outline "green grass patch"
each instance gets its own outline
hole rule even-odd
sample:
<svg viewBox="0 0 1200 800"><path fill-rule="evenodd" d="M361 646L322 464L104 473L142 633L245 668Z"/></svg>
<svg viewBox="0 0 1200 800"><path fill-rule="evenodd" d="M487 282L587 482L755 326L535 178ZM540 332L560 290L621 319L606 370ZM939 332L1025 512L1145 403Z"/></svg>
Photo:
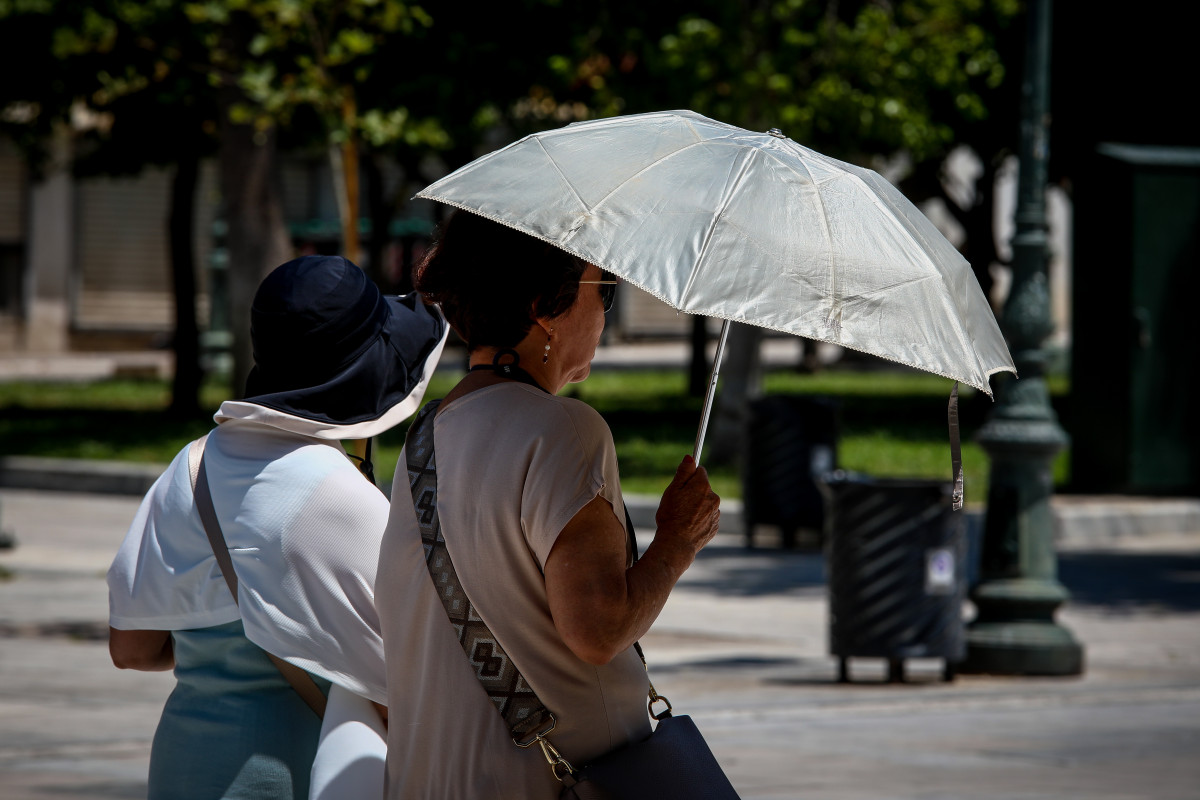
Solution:
<svg viewBox="0 0 1200 800"><path fill-rule="evenodd" d="M167 415L170 386L164 381L109 380L91 383L0 382L0 454L167 463L188 442L212 428L211 416L229 391L217 381L205 385L202 395L203 415L185 420ZM766 393L811 395L831 398L838 410L838 463L843 469L878 476L949 478L951 469L945 406L953 383L940 377L904 370L829 370L812 375L784 371L767 373L764 383ZM659 495L669 483L681 458L692 451L703 399L688 396L683 370L596 371L586 382L568 387L564 392L596 407L611 427L620 462L625 493ZM967 500L982 502L986 493L989 459L972 438L986 420L993 403L987 396L968 388L959 390ZM375 439L379 483L391 482L407 428L404 424ZM724 497L741 497L741 472L736 465L706 464L716 491ZM444 396L462 375L460 371L448 370L437 373L427 394L430 399ZM1066 380L1056 376L1049 383L1055 403L1067 396ZM1055 465L1056 484L1066 485L1068 456L1062 453Z"/></svg>

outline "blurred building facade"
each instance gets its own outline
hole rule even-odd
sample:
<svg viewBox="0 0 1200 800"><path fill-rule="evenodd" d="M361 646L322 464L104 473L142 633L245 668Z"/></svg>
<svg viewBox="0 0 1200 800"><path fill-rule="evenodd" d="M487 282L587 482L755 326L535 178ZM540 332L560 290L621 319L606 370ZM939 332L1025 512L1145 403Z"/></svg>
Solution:
<svg viewBox="0 0 1200 800"><path fill-rule="evenodd" d="M168 348L174 322L167 225L172 171L153 167L133 177L74 178L70 173L70 141L57 142L43 177L35 181L16 146L0 137L0 353L27 355ZM337 251L338 215L328 164L322 156L291 155L282 159L281 172L286 217L298 252ZM198 317L203 330L210 319L209 275L218 250L220 206L215 164L209 160L201 167L194 221L198 289ZM624 286L611 333L621 337L682 337L690 330L690 319L636 288ZM409 241L409 257L419 257L433 222L417 218L399 221L406 232L419 231L415 248ZM401 248L399 241L385 251L385 272L400 270ZM433 209L419 200L408 212L428 219Z"/></svg>
<svg viewBox="0 0 1200 800"><path fill-rule="evenodd" d="M56 141L41 180L34 180L17 147L0 138L0 351L33 355L125 349L134 350L168 347L173 323L167 231L171 171L152 168L135 177L75 179L70 173L70 141ZM215 212L215 176L211 165L205 165L195 223L197 264L204 265L210 253L212 222ZM201 317L207 319L207 293L201 292Z"/></svg>

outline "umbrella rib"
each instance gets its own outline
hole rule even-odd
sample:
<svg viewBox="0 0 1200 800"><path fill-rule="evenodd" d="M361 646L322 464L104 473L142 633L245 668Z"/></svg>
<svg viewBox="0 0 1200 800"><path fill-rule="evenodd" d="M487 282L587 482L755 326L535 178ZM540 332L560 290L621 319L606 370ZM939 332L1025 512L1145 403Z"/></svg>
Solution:
<svg viewBox="0 0 1200 800"><path fill-rule="evenodd" d="M745 324L834 345L883 359L891 362L956 381L981 391L990 397L994 395L986 381L982 383L969 377L956 375L949 371L903 359L897 356L868 349L858 344L850 343L812 333L801 333L782 326L744 318L726 312L712 311L706 312L707 316ZM999 371L1013 371L1006 367L988 371L989 376ZM652 292L656 297L675 307L670 301Z"/></svg>
<svg viewBox="0 0 1200 800"><path fill-rule="evenodd" d="M707 143L703 140L688 144L661 157L643 167L633 174L624 179L591 207L587 210L593 211L601 206L622 189L625 185L662 163L700 144Z"/></svg>
<svg viewBox="0 0 1200 800"><path fill-rule="evenodd" d="M689 131L691 131L698 141L703 141L704 137L699 132L694 125L692 120L680 117L681 121L685 124Z"/></svg>
<svg viewBox="0 0 1200 800"><path fill-rule="evenodd" d="M585 189L572 184L567 175L572 169L569 154L553 151L564 156L564 163L558 163L547 142L559 132L548 132L546 142L537 134L531 135L544 159L551 164L558 178L566 187L555 204L564 216L559 218L553 231L541 233L525 229L518 221L500 219L497 211L488 212L468 207L464 202L448 201L453 205L481 215L547 242L565 251L598 264L618 258L608 267L621 274L618 264L626 269L634 269L613 253L580 236L594 221L612 224L613 220L601 220L599 214L611 204L620 205L624 191L631 181L641 185L655 178L648 173L670 170L672 164L692 165L692 150L697 145L705 145L697 151L706 160L709 156L709 149L730 146L736 149L751 148L751 152L740 157L741 162L733 170L726 155L725 169L701 174L708 199L708 214L698 207L687 206L687 212L692 215L690 239L684 250L695 254L691 270L675 277L669 286L658 286L651 277L642 276L654 287L642 285L643 281L625 276L630 282L662 301L682 311L685 303L700 308L694 295L696 288L704 283L704 274L710 276L726 266L722 237L726 235L736 236L757 248L759 242L738 221L738 192L755 179L754 172L759 165L766 164L770 173L779 168L793 173L794 177L778 176L787 183L796 182L801 195L805 194L803 185L806 181L815 196L810 198L796 197L795 202L803 202L805 208L794 208L792 202L783 200L789 206L788 213L799 213L810 222L802 222L801 227L809 228L809 245L818 245L818 249L810 252L804 263L819 270L805 292L817 288L822 265L825 272L824 297L818 297L815 306L793 321L781 315L770 316L771 321L745 319L755 313L739 306L706 311L709 315L803 336L818 341L825 341L855 350L871 352L884 359L957 380L990 395L989 377L996 372L1012 371L1010 364L987 368L982 354L975 349L976 333L980 333L980 341L993 347L984 330L972 327L969 311L979 304L974 294L955 270L961 261L969 269L960 255L956 261L949 258L953 251L952 246L937 239L935 230L927 219L919 219L921 213L916 209L908 210L902 195L884 179L869 170L817 153L790 139L774 139L763 144L759 135L719 123L712 131L700 122L713 122L691 112L653 112L642 117L663 117L680 123L669 137L654 139L631 154L624 167L637 170L632 175L609 173L609 179L619 183L594 202L585 201L581 194ZM899 217L876 229L871 235L886 238L903 250L905 241L918 258L905 257L905 262L924 270L932 263L946 280L949 295L940 300L956 319L938 340L947 352L957 347L960 356L974 357L973 376L982 369L985 374L979 378L967 379L950 373L957 370L959 366L934 358L938 366L914 362L927 360L924 356L916 359L917 351L893 355L866 349L863 344L871 338L855 327L854 318L859 297L879 296L885 299L900 287L914 281L903 279L886 287L876 287L864 294L854 290L853 281L843 286L841 271L842 253L833 249L835 229L840 232L838 225L840 218L830 216L838 207L838 203L815 189L834 181L836 193L846 192L848 197L855 196L889 215L895 214ZM783 254L760 248L744 250L743 260L774 262L786 270ZM888 278L889 266L895 258L886 258L874 265L880 273L876 277ZM690 179L677 179L668 185L685 194L696 174ZM669 211L669 195L655 196L664 210ZM848 257L846 263L851 272L845 277L851 281L857 261ZM640 230L643 221L636 215L623 224L634 223L635 230ZM802 158L799 163L788 158L793 154L816 159L810 164ZM723 189L715 186L721 170L726 173ZM599 190L604 182L598 179L584 185ZM578 247L595 250L590 258L576 251ZM761 226L750 217L746 223L757 232ZM715 191L721 191L716 208L711 205ZM819 215L820 227L811 224L812 214ZM710 254L717 260L711 270L707 262ZM568 193L577 205L573 209L568 201ZM692 142L681 141L689 134L695 138ZM417 194L431 198L428 189ZM839 293L849 290L855 292L848 297ZM661 293L668 291L672 294L669 299ZM678 282L681 278L686 281L681 288ZM932 276L915 280L933 280ZM469 170L472 164L457 171ZM765 265L761 262L757 269L762 270ZM766 161L755 160L756 154ZM497 154L488 154L482 161ZM818 244L824 238L823 248ZM724 129L729 128L736 136Z"/></svg>
<svg viewBox="0 0 1200 800"><path fill-rule="evenodd" d="M555 170L564 183L585 211L589 211L588 206L576 191L574 187L551 155L547 150L539 138L534 140L545 156L547 160Z"/></svg>
<svg viewBox="0 0 1200 800"><path fill-rule="evenodd" d="M829 271L831 284L828 289L828 293L831 306L826 322L827 329L834 329L836 338L841 339L839 310L840 304L837 294L837 287L839 282L838 267L833 246L833 236L829 226L829 220L824 201L819 191L813 191L820 208L820 219L826 239L829 256ZM818 183L805 161L800 161L805 175L815 188Z"/></svg>
<svg viewBox="0 0 1200 800"><path fill-rule="evenodd" d="M958 313L959 318L965 322L960 329L954 330L954 335L959 339L961 351L973 355L976 366L980 371L984 371L985 367L974 345L973 336L965 323L970 317L960 303L960 297L954 291L949 291L948 295ZM878 193L871 191L862 177L856 174L847 172L845 176L864 189L865 196L876 206L882 206L882 201ZM926 253L925 249L915 240L913 232L903 225L893 226L908 240L915 252Z"/></svg>
<svg viewBox="0 0 1200 800"><path fill-rule="evenodd" d="M726 312L709 312L708 316L733 321L840 346L879 357L889 361L958 381L985 393L991 398L992 392L986 380L982 383L944 371L907 361L892 355L876 353L857 345L815 334L802 333L777 325L741 318ZM438 198L439 201L460 209L483 216L497 223L520 231L586 260L588 256L569 247L565 244L540 234L532 233L497 215L479 210L459 201ZM626 280L670 306L682 311L677 304L661 293L626 276ZM988 376L1001 371L1016 371L1004 366L988 370Z"/></svg>
<svg viewBox="0 0 1200 800"><path fill-rule="evenodd" d="M1003 366L987 371L974 345L974 338L965 323L961 331L956 330L955 334L959 339L962 351L973 356L977 367L989 377L996 372L1005 371L1016 372L1011 367ZM878 207L886 207L877 191L872 191L863 177L850 170L843 170L840 177L849 179L862 189L865 196L870 202ZM915 252L926 252L915 239L915 234L903 225L896 225L895 229L912 245ZM970 317L960 303L961 298L951 291L950 298L959 314L960 319L967 321ZM990 388L980 387L968 381L962 381L982 390L991 396ZM793 141L789 140L789 144L802 149L807 149ZM836 278L836 271L831 260L831 274ZM814 155L834 161L814 151L809 151ZM837 306L837 299L831 291L831 300ZM811 180L811 175L805 163L805 170ZM828 229L827 220L823 217L827 233ZM954 376L946 375L954 379L961 380ZM887 181L880 176L881 181Z"/></svg>
<svg viewBox="0 0 1200 800"><path fill-rule="evenodd" d="M750 165L752 158L756 157L753 151L751 157L743 160L741 165L729 188L725 192L720 206L712 216L708 228L705 232L695 264L680 297L682 304L688 297L707 255L717 225L725 214L737 189L744 181Z"/></svg>

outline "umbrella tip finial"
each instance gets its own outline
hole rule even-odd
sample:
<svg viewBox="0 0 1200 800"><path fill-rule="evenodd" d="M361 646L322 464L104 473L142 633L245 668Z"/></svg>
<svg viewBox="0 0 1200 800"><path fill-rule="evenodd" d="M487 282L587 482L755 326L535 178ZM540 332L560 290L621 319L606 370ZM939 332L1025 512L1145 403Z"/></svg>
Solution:
<svg viewBox="0 0 1200 800"><path fill-rule="evenodd" d="M766 132L771 136L782 139L786 137L782 131L778 128L771 128Z"/></svg>

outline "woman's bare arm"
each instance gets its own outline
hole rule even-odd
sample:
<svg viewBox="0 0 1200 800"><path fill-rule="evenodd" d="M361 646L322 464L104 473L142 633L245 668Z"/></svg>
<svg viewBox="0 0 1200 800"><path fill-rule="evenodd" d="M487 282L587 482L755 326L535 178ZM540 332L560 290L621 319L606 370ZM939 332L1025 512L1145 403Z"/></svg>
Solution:
<svg viewBox="0 0 1200 800"><path fill-rule="evenodd" d="M717 533L719 498L712 492L705 470L696 467L689 457L681 464L658 509L656 537L636 564L627 569L626 534L610 503L598 495L574 516L561 532L545 563L547 598L556 627L568 647L583 660L593 664L606 664L645 634L662 609L672 588L703 546Z"/></svg>
<svg viewBox="0 0 1200 800"><path fill-rule="evenodd" d="M142 671L164 671L173 669L175 663L171 636L169 631L153 630L121 630L110 627L109 647L110 655L115 666L121 669L132 669Z"/></svg>

